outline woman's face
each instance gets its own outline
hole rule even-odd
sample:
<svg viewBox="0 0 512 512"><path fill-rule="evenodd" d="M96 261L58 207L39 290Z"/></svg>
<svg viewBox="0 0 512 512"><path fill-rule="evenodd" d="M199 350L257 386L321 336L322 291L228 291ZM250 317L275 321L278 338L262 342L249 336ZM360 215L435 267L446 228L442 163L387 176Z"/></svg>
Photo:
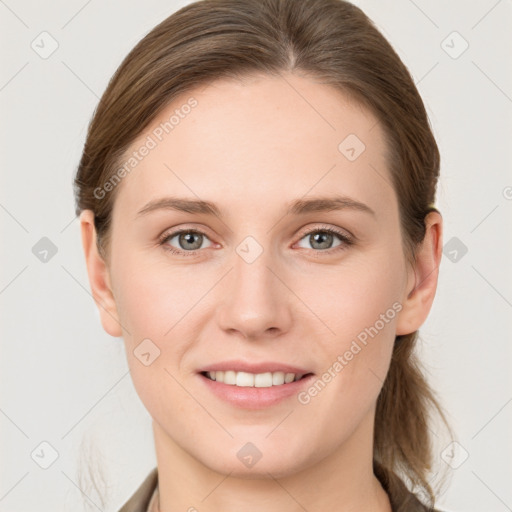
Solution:
<svg viewBox="0 0 512 512"><path fill-rule="evenodd" d="M400 230L398 205L386 161L386 147L380 124L368 111L335 89L298 75L285 74L282 78L263 76L237 81L223 80L195 90L172 102L132 145L125 159L136 158L120 184L113 213L110 280L116 307L109 313L100 310L104 327L111 335L124 337L128 362L137 392L154 420L156 441L161 449L177 447L212 470L237 475L289 475L339 453L370 455L375 404L389 365L395 335L408 333L403 305L414 284L414 273L406 266ZM228 383L210 380L202 371L221 369ZM280 372L307 375L301 381L283 384ZM169 207L148 208L161 200ZM231 372L244 369L249 375Z"/></svg>

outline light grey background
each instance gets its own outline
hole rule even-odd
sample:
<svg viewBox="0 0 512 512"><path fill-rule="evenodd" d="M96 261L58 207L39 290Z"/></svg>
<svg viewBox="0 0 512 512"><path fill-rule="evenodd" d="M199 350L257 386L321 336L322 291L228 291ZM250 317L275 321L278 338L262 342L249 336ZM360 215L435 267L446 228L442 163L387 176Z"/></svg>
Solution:
<svg viewBox="0 0 512 512"><path fill-rule="evenodd" d="M167 0L123 1L75 0L44 2L32 0L0 0L0 28L3 65L0 72L1 156L0 220L2 229L0 288L1 338L0 379L0 415L1 449L0 511L117 510L156 464L149 416L132 387L121 338L110 338L102 329L89 288L72 194L72 180L92 113L113 72L136 42L160 21L188 2ZM440 436L435 451L437 465L449 473L450 487L439 499L440 506L452 512L504 512L512 509L512 379L510 370L512 359L512 222L512 88L511 47L512 5L510 0L392 0L361 0L357 2L387 36L411 71L428 108L443 158L437 205L443 214L445 247L437 295L430 317L421 329L421 352L432 382L449 414L459 443L452 452ZM107 502L103 505L87 475L88 465L104 474ZM43 263L38 244L46 236L58 250ZM39 55L51 49L52 38L59 46L47 59ZM39 466L50 463L53 449L59 456L47 470Z"/></svg>

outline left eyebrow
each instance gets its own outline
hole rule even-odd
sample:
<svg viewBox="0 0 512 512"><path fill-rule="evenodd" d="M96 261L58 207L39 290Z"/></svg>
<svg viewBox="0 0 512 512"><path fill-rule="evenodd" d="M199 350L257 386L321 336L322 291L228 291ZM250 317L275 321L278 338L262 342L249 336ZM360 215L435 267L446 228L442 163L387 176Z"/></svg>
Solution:
<svg viewBox="0 0 512 512"><path fill-rule="evenodd" d="M300 199L287 204L286 208L285 215L304 215L310 213L345 210L353 210L367 213L376 216L375 212L368 205L347 196L335 196L331 197L322 197L307 199ZM222 213L217 205L209 201L172 197L164 197L149 202L137 213L137 217L145 215L153 211L161 209L170 209L187 213L196 214L214 215L222 219L223 217Z"/></svg>
<svg viewBox="0 0 512 512"><path fill-rule="evenodd" d="M322 197L303 200L297 200L291 203L288 208L286 214L296 214L294 215L331 211L342 210L346 209L359 211L371 214L372 216L376 216L375 212L366 204L346 196L335 196L333 197Z"/></svg>

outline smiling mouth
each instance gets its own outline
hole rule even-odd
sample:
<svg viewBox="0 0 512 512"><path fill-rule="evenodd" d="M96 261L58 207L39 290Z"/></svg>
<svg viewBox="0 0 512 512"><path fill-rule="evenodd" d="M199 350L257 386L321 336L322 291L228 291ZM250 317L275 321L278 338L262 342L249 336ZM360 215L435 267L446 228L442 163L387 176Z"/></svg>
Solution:
<svg viewBox="0 0 512 512"><path fill-rule="evenodd" d="M255 374L247 372L227 370L228 371L219 371L201 372L202 375L210 380L229 385L240 387L247 387L266 388L286 385L300 380L308 376L312 375L312 373L300 374L280 372L268 372Z"/></svg>

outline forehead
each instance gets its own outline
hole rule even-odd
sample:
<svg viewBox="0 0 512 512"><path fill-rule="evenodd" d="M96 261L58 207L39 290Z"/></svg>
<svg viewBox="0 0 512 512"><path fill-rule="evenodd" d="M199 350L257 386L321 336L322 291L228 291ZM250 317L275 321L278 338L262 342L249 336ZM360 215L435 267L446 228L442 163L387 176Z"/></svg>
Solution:
<svg viewBox="0 0 512 512"><path fill-rule="evenodd" d="M131 145L122 163L128 171L121 183L115 209L133 217L138 210L149 201L166 194L224 202L228 197L230 206L261 214L261 204L271 207L274 202L288 202L306 194L323 195L328 192L350 195L371 203L378 209L394 198L386 165L386 146L381 127L374 115L341 91L312 79L290 74L277 77L263 75L250 77L241 80L223 79L184 93L169 104Z"/></svg>

